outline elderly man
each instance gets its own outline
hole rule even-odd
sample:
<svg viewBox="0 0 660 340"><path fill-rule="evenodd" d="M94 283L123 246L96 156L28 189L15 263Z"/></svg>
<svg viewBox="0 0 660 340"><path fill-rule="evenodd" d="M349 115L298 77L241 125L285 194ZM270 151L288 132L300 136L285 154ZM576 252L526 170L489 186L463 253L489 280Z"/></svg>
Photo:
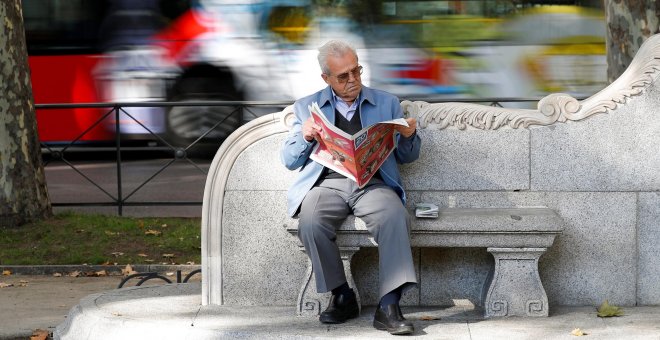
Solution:
<svg viewBox="0 0 660 340"><path fill-rule="evenodd" d="M413 324L404 318L398 305L404 291L416 284L416 279L409 238L409 215L404 205L406 198L402 185L397 163L407 163L418 159L421 141L416 132L416 120L407 118L408 126L397 126L397 147L388 157L371 180L362 189L353 181L308 158L315 144L320 138L321 128L310 117L308 106L315 101L331 123L349 134L353 134L365 127L375 123L404 117L398 98L385 92L363 86L361 82L362 67L358 62L358 57L354 48L344 42L335 40L327 43L319 49L318 59L322 72L321 76L328 86L322 90L298 100L294 105L295 122L281 149L281 160L289 170L299 169L298 177L288 191L288 212L290 216L299 215L299 236L313 265L318 292L332 292L328 307L319 317L321 323L337 324L358 316L359 310L354 291L347 283L339 250L335 242L337 229L348 214L353 214L363 220L378 246L379 254L379 304L374 316L373 327L394 334L409 334L414 331Z"/></svg>

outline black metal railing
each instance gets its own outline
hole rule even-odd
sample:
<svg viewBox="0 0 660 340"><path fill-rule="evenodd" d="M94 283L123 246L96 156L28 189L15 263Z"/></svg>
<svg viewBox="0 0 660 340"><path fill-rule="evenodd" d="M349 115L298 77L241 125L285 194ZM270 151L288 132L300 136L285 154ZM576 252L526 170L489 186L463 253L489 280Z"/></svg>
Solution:
<svg viewBox="0 0 660 340"><path fill-rule="evenodd" d="M192 101L188 102L142 102L66 104L37 104L36 109L42 114L55 114L48 110L98 109L90 112L98 116L84 131L71 140L61 144L41 143L45 169L58 162L64 163L79 175L82 181L87 181L107 197L108 201L87 201L51 202L53 207L95 207L109 206L117 208L117 214L122 216L124 207L133 206L202 206L201 200L129 200L162 173L176 162L185 162L205 176L206 172L196 159L190 158L190 151L197 146L207 143L207 139L229 119L236 119L236 114L243 123L259 116L263 113L276 112L292 103L284 101L273 102L239 101ZM141 107L169 109L182 106L189 107L221 107L228 108L230 113L210 125L198 135L182 144L180 140L176 143L168 139L167 134L152 131L147 125L129 112L129 108ZM122 169L122 155L127 151L159 151L168 161L157 169L131 191L126 193ZM116 194L111 193L72 162L73 155L79 156L87 152L108 152L114 154L116 181ZM430 103L447 102L470 102L502 107L502 103L536 102L541 98L484 98L478 99L468 98L443 98L439 99L427 98L405 98L409 100L422 100ZM126 139L122 131L121 119L128 119L140 125L146 133L143 139L149 141L150 145L137 145ZM114 139L106 143L89 146L82 142L93 129L114 125ZM221 140L215 139L217 144L210 147L218 148Z"/></svg>
<svg viewBox="0 0 660 340"><path fill-rule="evenodd" d="M75 104L37 104L36 109L42 114L50 114L44 111L91 109L98 109L87 113L95 115L93 122L77 136L69 141L57 144L41 142L45 168L54 163L61 162L77 173L80 179L89 183L110 200L100 201L50 202L55 207L89 207L116 206L118 215L122 215L125 206L201 206L202 201L128 201L141 189L177 161L183 161L189 164L195 169L205 175L206 171L190 156L190 151L199 145L204 143L206 138L233 116L239 116L240 122L256 118L263 112L275 112L287 106L291 102L209 101L182 102L95 103ZM175 143L168 139L167 135L153 130L129 112L129 108L142 107L170 109L177 106L194 107L229 107L229 113L209 126L197 136L184 142L179 140ZM140 183L132 191L125 193L122 172L122 154L127 151L158 151L169 161L156 170L145 180ZM112 193L89 176L69 159L86 152L113 152L116 165L116 193ZM125 135L122 131L122 121L127 119L139 125L145 133L139 138L143 141L147 141L154 146L137 145L131 140L125 140ZM114 140L88 144L84 139L96 128L113 128L109 125L114 125ZM211 146L217 148L221 141L216 138Z"/></svg>

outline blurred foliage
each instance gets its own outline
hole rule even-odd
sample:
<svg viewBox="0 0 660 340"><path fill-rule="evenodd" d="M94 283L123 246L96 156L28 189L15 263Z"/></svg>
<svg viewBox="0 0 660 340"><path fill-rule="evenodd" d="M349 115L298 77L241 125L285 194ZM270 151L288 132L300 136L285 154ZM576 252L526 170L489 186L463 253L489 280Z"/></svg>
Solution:
<svg viewBox="0 0 660 340"><path fill-rule="evenodd" d="M416 34L412 35L418 37L418 43L422 46L433 48L443 48L464 46L473 41L477 41L496 40L502 38L501 34L494 28L502 21L498 19L492 19L461 15L430 17L418 20L394 20L387 22L388 24L401 25L406 25L409 30L413 30Z"/></svg>
<svg viewBox="0 0 660 340"><path fill-rule="evenodd" d="M267 26L270 31L283 38L293 43L304 43L309 24L311 19L310 14L308 9L304 7L290 6L280 6L274 8L269 14Z"/></svg>

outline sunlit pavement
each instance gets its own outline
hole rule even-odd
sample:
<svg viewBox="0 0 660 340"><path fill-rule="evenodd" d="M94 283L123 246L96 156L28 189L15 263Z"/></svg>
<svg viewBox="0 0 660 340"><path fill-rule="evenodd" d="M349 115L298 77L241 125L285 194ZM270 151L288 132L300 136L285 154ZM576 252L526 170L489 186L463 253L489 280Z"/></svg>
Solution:
<svg viewBox="0 0 660 340"><path fill-rule="evenodd" d="M53 330L55 326L63 321L71 308L80 302L80 299L90 294L115 289L121 281L121 277L72 277L68 276L56 277L49 275L13 275L9 276L0 276L0 281L11 287L0 288L0 339L26 339L37 329Z"/></svg>
<svg viewBox="0 0 660 340"><path fill-rule="evenodd" d="M373 307L365 307L360 317L341 325L321 325L316 318L296 317L292 306L261 307L257 306L200 306L200 283L196 282L186 284L158 285L115 289L122 277L64 277L15 275L0 279L14 286L0 289L0 339L26 339L37 329L56 330L54 335L77 339L136 339L153 338L164 339L277 338L281 339L332 338L356 339L361 338L392 338L389 334L371 328ZM660 307L625 307L623 317L597 318L595 307L553 307L549 318L514 318L484 319L480 311L469 307L449 307L404 307L403 311L408 319L413 320L416 330L411 338L446 339L569 339L576 337L571 334L578 327L590 339L660 339Z"/></svg>

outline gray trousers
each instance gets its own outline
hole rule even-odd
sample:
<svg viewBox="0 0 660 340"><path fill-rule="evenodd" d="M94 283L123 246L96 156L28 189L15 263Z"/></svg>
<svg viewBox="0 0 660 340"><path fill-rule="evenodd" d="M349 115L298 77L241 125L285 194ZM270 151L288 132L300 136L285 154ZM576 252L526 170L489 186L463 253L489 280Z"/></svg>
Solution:
<svg viewBox="0 0 660 340"><path fill-rule="evenodd" d="M410 217L397 194L379 179L373 179L360 190L356 183L346 178L324 179L309 191L303 201L299 213L298 234L311 260L319 293L327 292L346 282L343 265L338 247L335 242L337 230L348 214L352 213L363 220L378 246L379 258L379 298L402 285L405 289L417 283L412 256L409 235Z"/></svg>

